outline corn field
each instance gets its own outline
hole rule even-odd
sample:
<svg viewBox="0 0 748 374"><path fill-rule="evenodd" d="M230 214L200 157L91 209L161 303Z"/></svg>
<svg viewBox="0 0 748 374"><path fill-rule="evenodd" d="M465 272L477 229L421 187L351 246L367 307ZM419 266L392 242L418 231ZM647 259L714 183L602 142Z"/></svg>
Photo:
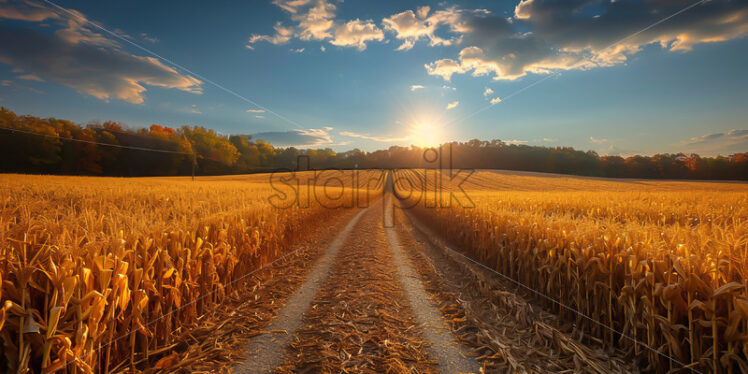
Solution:
<svg viewBox="0 0 748 374"><path fill-rule="evenodd" d="M538 301L570 323L590 341L624 350L639 362L642 370L651 372L688 371L723 373L748 372L748 195L747 184L623 180L619 181L533 175L529 173L476 172L461 184L434 170L400 170L395 173L396 190L422 219L451 241L467 255L547 297L537 297Z"/></svg>
<svg viewBox="0 0 748 374"><path fill-rule="evenodd" d="M327 184L325 174L315 178L313 172L297 173L298 183L269 185L267 175L200 178L195 183L186 178L138 178L134 179L0 175L0 337L2 341L0 367L9 372L38 372L106 373L120 371L138 371L178 345L172 332L199 319L207 310L223 301L229 291L241 287L240 277L291 251L295 240L312 231L341 209L331 209L344 202L373 198L382 191L383 174L373 171L358 173L365 178L353 178L345 174L334 174L335 180ZM282 208L271 203L273 195L299 200ZM324 186L326 193L304 193L306 186ZM363 188L352 189L354 182Z"/></svg>

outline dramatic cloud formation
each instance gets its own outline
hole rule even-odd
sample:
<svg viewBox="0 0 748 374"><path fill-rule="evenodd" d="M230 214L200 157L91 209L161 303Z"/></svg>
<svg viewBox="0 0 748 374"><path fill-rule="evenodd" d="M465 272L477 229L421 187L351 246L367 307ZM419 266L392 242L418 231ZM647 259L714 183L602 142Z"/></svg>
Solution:
<svg viewBox="0 0 748 374"><path fill-rule="evenodd" d="M446 110L450 110L457 107L459 105L459 101L455 101L448 103L446 107Z"/></svg>
<svg viewBox="0 0 748 374"><path fill-rule="evenodd" d="M124 51L116 41L92 30L88 26L83 15L78 12L70 10L79 17L64 17L56 13L42 9L37 4L27 1L21 1L11 4L3 3L0 12L2 18L33 22L51 21L57 26L53 34L42 33L37 31L0 26L0 62L5 63L29 73L20 78L29 80L47 79L70 87L80 92L105 100L114 98L137 104L144 102L145 85L176 89L193 93L202 93L201 81L190 76L183 75L154 58L134 55Z"/></svg>
<svg viewBox="0 0 748 374"><path fill-rule="evenodd" d="M335 20L336 5L324 0L276 0L272 2L288 13L295 26L285 26L279 21L274 27L275 31L274 35L261 35L255 34L251 35L246 47L254 50L254 44L260 41L264 41L273 44L284 44L295 38L305 41L316 40L327 40L333 45L344 47L354 47L361 51L365 50L367 42L384 40L384 34L371 19L364 21L357 19L345 22ZM325 51L323 45L320 50Z"/></svg>
<svg viewBox="0 0 748 374"><path fill-rule="evenodd" d="M529 73L546 74L559 70L586 69L625 63L630 55L637 53L645 46L655 44L671 51L689 51L695 44L724 41L748 34L748 3L733 1L713 1L705 2L654 27L643 29L683 9L693 2L683 0L662 2L638 2L591 0L550 1L546 0L523 0L516 6L514 16L509 18L484 12L451 11L457 18L450 23L460 26L452 29L461 34L464 47L455 59L442 59L426 65L428 73L449 80L452 75L470 72L475 76L490 75L497 80L514 80Z"/></svg>
<svg viewBox="0 0 748 374"><path fill-rule="evenodd" d="M336 145L329 134L333 127L324 127L320 129L306 129L282 131L275 131L258 133L251 136L255 139L261 139L275 146L282 147L292 147L301 148L308 147L331 146Z"/></svg>

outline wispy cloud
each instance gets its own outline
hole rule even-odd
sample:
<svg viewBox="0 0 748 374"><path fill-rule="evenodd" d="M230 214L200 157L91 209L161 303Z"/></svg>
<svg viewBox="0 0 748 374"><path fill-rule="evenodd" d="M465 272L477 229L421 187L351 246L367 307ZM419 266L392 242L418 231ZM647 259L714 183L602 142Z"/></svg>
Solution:
<svg viewBox="0 0 748 374"><path fill-rule="evenodd" d="M410 138L409 136L399 137L373 136L368 134L361 134L349 131L342 131L338 133L343 136L357 138L379 142L398 142L407 140Z"/></svg>
<svg viewBox="0 0 748 374"><path fill-rule="evenodd" d="M296 53L303 53L305 49L306 48L299 48L297 49L290 49L291 52Z"/></svg>
<svg viewBox="0 0 748 374"><path fill-rule="evenodd" d="M685 141L681 142L681 144L686 145L693 145L706 143L721 139L748 139L748 129L734 129L724 133L720 132L716 133L713 133L691 138Z"/></svg>
<svg viewBox="0 0 748 374"><path fill-rule="evenodd" d="M450 110L455 108L459 105L459 101L455 101L448 103L446 107L446 110Z"/></svg>
<svg viewBox="0 0 748 374"><path fill-rule="evenodd" d="M410 91L415 91L421 89L425 88L424 87L423 85L411 85L410 87Z"/></svg>
<svg viewBox="0 0 748 374"><path fill-rule="evenodd" d="M597 144L600 144L608 142L608 139L602 138L596 138L592 136L589 137L590 142Z"/></svg>
<svg viewBox="0 0 748 374"><path fill-rule="evenodd" d="M486 97L487 97L493 94L495 92L490 88L486 87L483 93L483 96Z"/></svg>
<svg viewBox="0 0 748 374"><path fill-rule="evenodd" d="M343 145L343 143L335 143L329 133L334 129L331 127L318 128L282 131L274 131L257 133L252 135L254 139L261 139L275 146L280 147L312 148L326 146Z"/></svg>
<svg viewBox="0 0 748 374"><path fill-rule="evenodd" d="M40 82L44 81L43 79L38 76L34 74L24 74L26 75L22 75L18 76L19 79L35 81L39 81Z"/></svg>
<svg viewBox="0 0 748 374"><path fill-rule="evenodd" d="M250 110L246 110L246 112L251 113L263 113L266 111L262 109L248 109Z"/></svg>
<svg viewBox="0 0 748 374"><path fill-rule="evenodd" d="M154 44L159 42L160 41L158 38L150 36L149 35L145 33L141 33L140 36L142 39L150 43Z"/></svg>
<svg viewBox="0 0 748 374"><path fill-rule="evenodd" d="M503 101L502 100L502 99L498 97L497 97L490 99L490 104L497 104Z"/></svg>
<svg viewBox="0 0 748 374"><path fill-rule="evenodd" d="M515 140L508 140L504 141L504 143L512 145L524 145L528 143L528 142L529 141L513 139Z"/></svg>
<svg viewBox="0 0 748 374"><path fill-rule="evenodd" d="M700 154L729 154L743 152L748 148L748 129L735 129L725 132L716 132L690 138L672 145L684 148L690 152L696 152Z"/></svg>
<svg viewBox="0 0 748 374"><path fill-rule="evenodd" d="M693 137L689 139L689 140L684 143L687 145L691 145L703 143L724 137L726 135L723 133L711 133L713 134L708 134L697 137Z"/></svg>

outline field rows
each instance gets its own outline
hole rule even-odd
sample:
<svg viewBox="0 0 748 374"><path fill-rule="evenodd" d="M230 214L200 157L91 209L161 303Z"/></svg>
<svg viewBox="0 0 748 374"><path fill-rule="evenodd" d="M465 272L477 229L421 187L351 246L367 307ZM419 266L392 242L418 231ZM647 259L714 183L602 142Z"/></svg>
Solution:
<svg viewBox="0 0 748 374"><path fill-rule="evenodd" d="M460 185L475 206L469 207L450 201L450 194L436 194L433 187L438 183L447 191L458 191L457 184L451 185L448 178L422 171L404 170L396 173L397 190L403 196L408 196L418 215L479 261L565 306L546 301L548 307L576 322L578 328L608 344L622 347L649 364L648 370L663 372L686 365L716 372L739 370L747 372L748 302L746 270L748 263L748 189L745 185L664 182L669 192L663 192L659 183L618 183L617 189L609 189L611 182L577 178L543 178L544 191L525 191L511 186L537 185L535 176L480 172Z"/></svg>
<svg viewBox="0 0 748 374"><path fill-rule="evenodd" d="M371 189L350 189L358 180L346 175L334 174L317 178L310 172L297 174L295 180L270 187L268 176L200 178L197 183L185 178L153 178L131 179L4 175L0 176L0 315L0 335L5 343L0 365L14 371L108 372L110 368L135 368L136 363L147 366L150 358L174 346L173 332L195 322L213 306L223 301L233 283L252 271L288 252L296 239L315 231L321 222L343 210L333 208L344 202L374 198L380 193L384 179L381 172L362 172L361 182ZM323 186L321 194L306 186ZM327 178L336 179L324 187Z"/></svg>

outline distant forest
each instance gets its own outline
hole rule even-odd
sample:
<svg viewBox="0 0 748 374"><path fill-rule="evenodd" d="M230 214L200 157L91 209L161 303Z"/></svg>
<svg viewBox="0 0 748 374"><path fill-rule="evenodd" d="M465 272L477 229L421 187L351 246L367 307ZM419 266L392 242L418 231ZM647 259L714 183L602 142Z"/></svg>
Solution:
<svg viewBox="0 0 748 374"><path fill-rule="evenodd" d="M701 157L695 154L659 154L652 156L600 156L594 151L583 152L569 147L547 147L507 144L500 140L457 142L448 143L442 156L421 148L393 146L386 150L364 152L357 149L340 153L327 149L277 148L261 140L254 140L248 135L225 136L205 127L185 126L176 129L157 125L135 130L116 122L92 123L82 126L66 120L17 115L8 109L0 107L0 172L116 176L158 176L191 175L194 163L196 175L236 174L287 169L305 169L400 168L433 167L438 163L430 161L440 158L444 167L450 164L455 168L500 169L545 172L591 176L640 178L748 180L748 152L718 157Z"/></svg>

